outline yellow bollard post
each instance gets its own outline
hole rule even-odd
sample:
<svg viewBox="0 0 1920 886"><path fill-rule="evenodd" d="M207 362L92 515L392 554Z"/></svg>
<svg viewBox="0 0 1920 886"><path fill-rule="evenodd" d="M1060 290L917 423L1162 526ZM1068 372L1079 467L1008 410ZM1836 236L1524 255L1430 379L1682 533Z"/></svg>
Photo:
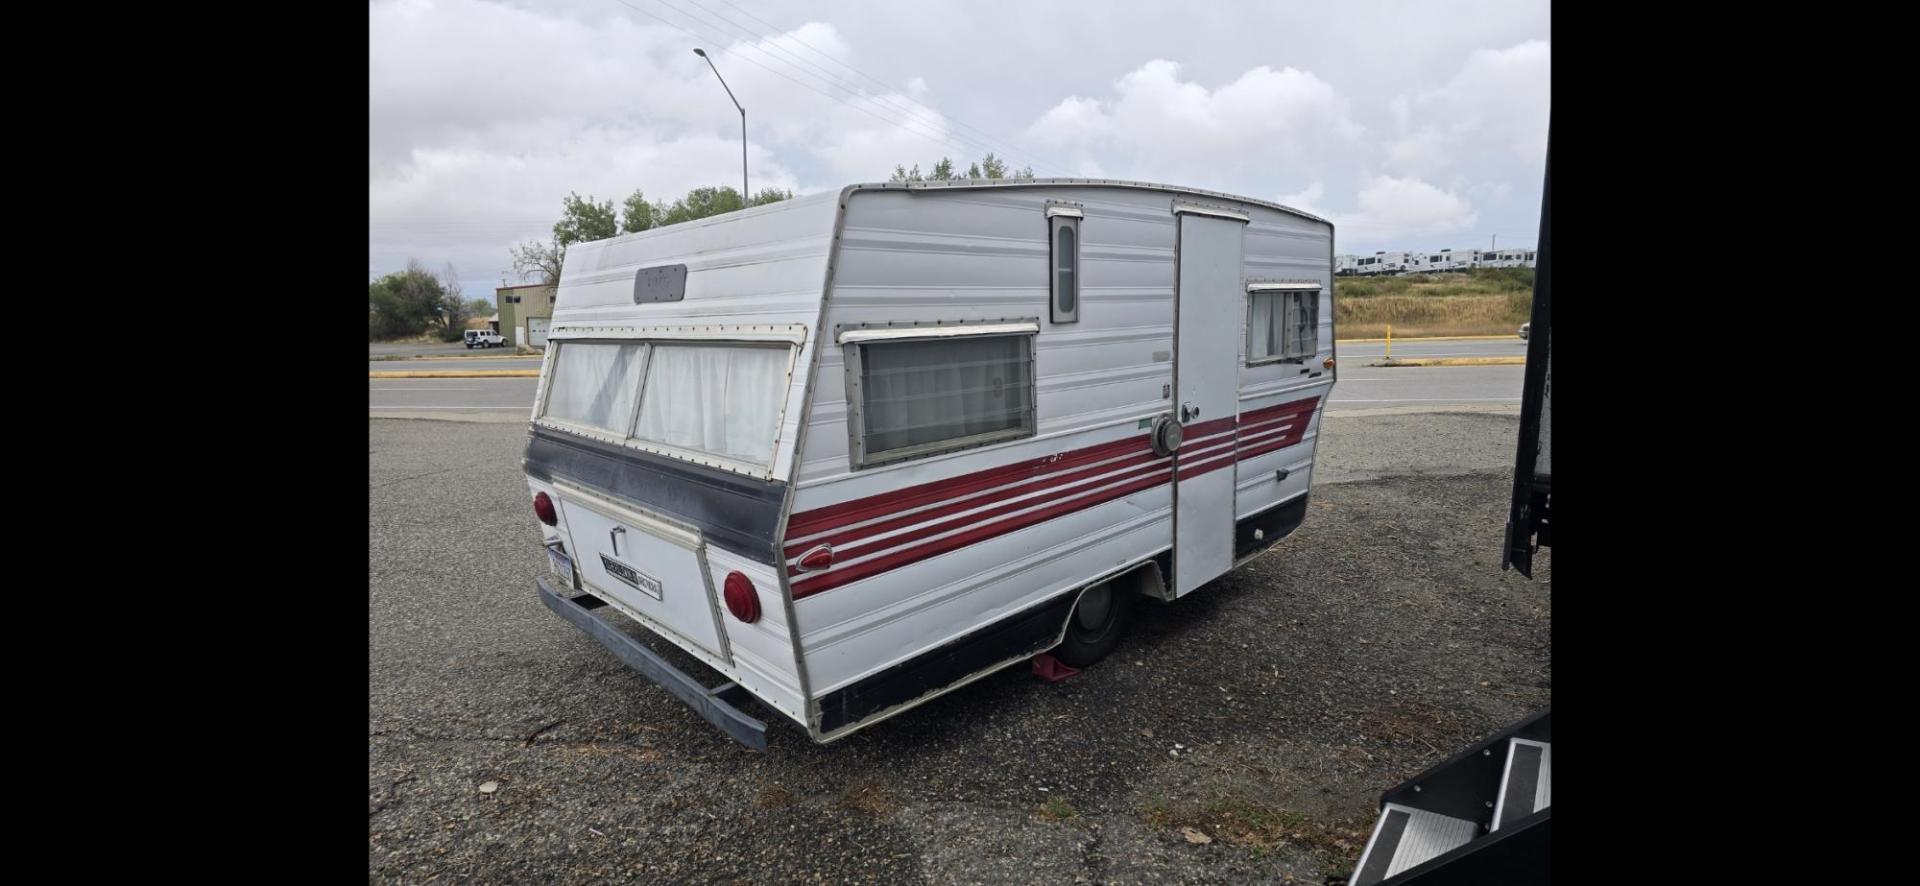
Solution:
<svg viewBox="0 0 1920 886"><path fill-rule="evenodd" d="M1385 360L1391 360L1391 325L1387 324L1386 337Z"/></svg>

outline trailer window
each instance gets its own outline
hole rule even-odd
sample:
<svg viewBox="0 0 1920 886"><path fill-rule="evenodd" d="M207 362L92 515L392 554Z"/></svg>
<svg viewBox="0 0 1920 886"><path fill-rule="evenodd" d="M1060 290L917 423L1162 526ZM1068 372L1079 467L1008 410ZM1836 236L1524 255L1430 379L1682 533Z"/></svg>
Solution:
<svg viewBox="0 0 1920 886"><path fill-rule="evenodd" d="M631 423L642 370L645 345L639 343L567 342L556 345L555 364L545 402L543 417L605 432L624 437Z"/></svg>
<svg viewBox="0 0 1920 886"><path fill-rule="evenodd" d="M716 456L758 467L766 467L772 458L786 385L790 351L786 346L654 344L640 400L639 417L632 436L641 441Z"/></svg>
<svg viewBox="0 0 1920 886"><path fill-rule="evenodd" d="M867 342L848 348L858 366L851 367L857 379L856 409L851 418L855 466L863 466L944 452L1001 440L1032 436L1034 427L1031 333L888 342Z"/></svg>
<svg viewBox="0 0 1920 886"><path fill-rule="evenodd" d="M1317 341L1319 290L1294 289L1290 290L1256 290L1249 293L1250 308L1248 327L1248 363L1285 360L1304 360L1315 356L1318 350Z"/></svg>
<svg viewBox="0 0 1920 886"><path fill-rule="evenodd" d="M1078 232L1079 218L1061 215L1050 218L1051 236L1050 250L1052 275L1051 291L1052 295L1051 321L1055 323L1077 322L1078 300L1080 289L1079 260L1080 254Z"/></svg>

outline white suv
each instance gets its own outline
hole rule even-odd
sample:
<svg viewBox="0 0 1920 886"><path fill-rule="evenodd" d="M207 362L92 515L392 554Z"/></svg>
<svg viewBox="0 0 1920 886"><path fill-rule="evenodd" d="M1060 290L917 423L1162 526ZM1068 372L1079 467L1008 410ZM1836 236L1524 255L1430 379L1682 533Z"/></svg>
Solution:
<svg viewBox="0 0 1920 886"><path fill-rule="evenodd" d="M501 334L488 330L466 330L464 334L464 340L466 348L504 346L505 340Z"/></svg>

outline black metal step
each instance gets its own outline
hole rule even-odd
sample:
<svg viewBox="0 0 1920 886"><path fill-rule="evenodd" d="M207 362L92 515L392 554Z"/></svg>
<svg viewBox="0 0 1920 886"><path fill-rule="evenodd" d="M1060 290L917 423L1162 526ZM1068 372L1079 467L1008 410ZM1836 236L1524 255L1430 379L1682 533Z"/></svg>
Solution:
<svg viewBox="0 0 1920 886"><path fill-rule="evenodd" d="M1475 822L1390 803L1385 806L1358 864L1352 886L1371 886L1471 841L1480 831Z"/></svg>
<svg viewBox="0 0 1920 886"><path fill-rule="evenodd" d="M1551 771L1551 746L1548 742L1514 738L1509 740L1507 757L1492 823L1493 831L1515 823L1550 805Z"/></svg>

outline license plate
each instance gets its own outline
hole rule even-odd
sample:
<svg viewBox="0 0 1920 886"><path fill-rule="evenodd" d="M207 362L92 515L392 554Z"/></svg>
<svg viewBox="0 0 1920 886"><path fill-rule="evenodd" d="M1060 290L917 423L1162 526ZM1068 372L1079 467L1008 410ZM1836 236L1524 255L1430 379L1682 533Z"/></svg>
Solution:
<svg viewBox="0 0 1920 886"><path fill-rule="evenodd" d="M603 566L609 575L658 600L663 600L663 591L661 583L656 579L642 573L628 565L601 554Z"/></svg>
<svg viewBox="0 0 1920 886"><path fill-rule="evenodd" d="M549 544L546 548L553 571L562 578L568 587L573 587L574 581L573 564L571 558L560 550L558 544Z"/></svg>

